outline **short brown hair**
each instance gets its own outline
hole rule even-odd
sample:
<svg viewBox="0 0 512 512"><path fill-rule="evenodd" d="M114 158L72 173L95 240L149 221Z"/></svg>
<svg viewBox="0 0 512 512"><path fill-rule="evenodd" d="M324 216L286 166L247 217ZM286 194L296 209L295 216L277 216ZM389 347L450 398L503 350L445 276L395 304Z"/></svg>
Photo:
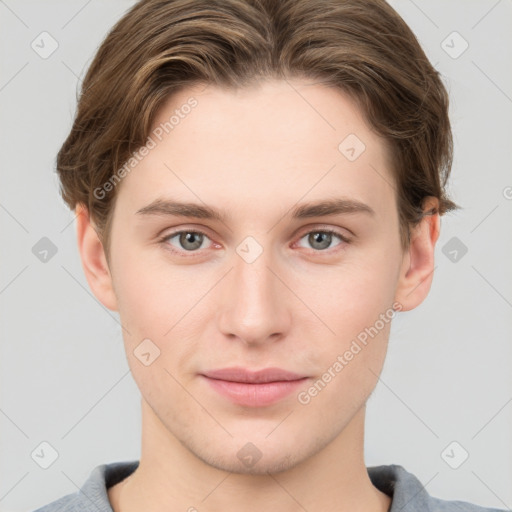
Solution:
<svg viewBox="0 0 512 512"><path fill-rule="evenodd" d="M110 224L115 203L116 188L100 199L94 194L148 138L156 112L169 95L185 87L202 83L234 88L267 78L310 78L348 93L356 102L369 125L388 142L392 157L402 245L406 249L410 241L410 229L424 217L423 200L427 195L439 198L439 215L459 207L446 196L445 189L452 165L452 137L448 111L448 95L439 74L430 63L413 33L400 16L383 0L142 0L134 5L114 26L101 45L84 79L73 126L56 159L63 200L73 209L80 202L87 207L108 256Z"/></svg>

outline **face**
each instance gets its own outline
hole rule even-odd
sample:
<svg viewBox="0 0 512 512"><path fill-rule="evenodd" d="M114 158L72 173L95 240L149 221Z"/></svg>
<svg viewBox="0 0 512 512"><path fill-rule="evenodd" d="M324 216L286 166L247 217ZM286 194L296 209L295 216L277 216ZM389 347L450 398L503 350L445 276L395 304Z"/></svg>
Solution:
<svg viewBox="0 0 512 512"><path fill-rule="evenodd" d="M403 259L392 174L386 143L369 129L355 105L340 91L302 81L270 81L236 91L207 86L188 88L170 98L160 110L145 153L120 183L112 224L110 274L120 316L129 366L147 405L145 414L152 414L164 430L205 463L228 471L254 473L289 469L312 456L341 435L361 411L374 388L384 360ZM281 369L258 376L267 383L239 383L254 376L255 371L271 368ZM214 375L217 370L235 368L243 371Z"/></svg>

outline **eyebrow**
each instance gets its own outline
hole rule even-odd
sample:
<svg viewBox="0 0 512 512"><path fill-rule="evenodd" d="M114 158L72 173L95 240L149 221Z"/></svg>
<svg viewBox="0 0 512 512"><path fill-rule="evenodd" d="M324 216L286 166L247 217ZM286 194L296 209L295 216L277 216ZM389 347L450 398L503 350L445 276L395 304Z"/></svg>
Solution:
<svg viewBox="0 0 512 512"><path fill-rule="evenodd" d="M224 223L228 216L223 212L209 206L186 202L181 202L163 199L157 199L146 206L136 211L136 215L175 216L216 220ZM375 211L368 205L357 200L349 199L337 198L307 203L294 207L291 212L292 218L299 219L303 219L321 216L329 216L343 214L365 213L375 217Z"/></svg>

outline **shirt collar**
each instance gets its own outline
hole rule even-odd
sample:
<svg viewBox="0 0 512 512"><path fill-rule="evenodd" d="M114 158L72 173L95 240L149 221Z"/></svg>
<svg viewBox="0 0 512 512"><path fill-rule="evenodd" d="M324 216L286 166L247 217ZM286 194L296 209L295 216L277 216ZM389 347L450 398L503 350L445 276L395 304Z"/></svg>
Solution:
<svg viewBox="0 0 512 512"><path fill-rule="evenodd" d="M369 477L373 485L392 499L391 506L388 512L412 512L418 510L429 512L431 499L424 487L418 479L399 465L382 465L367 467ZM107 489L127 477L136 470L139 464L138 460L119 462L97 466L92 472L90 476L81 489L80 493L83 497L84 503L94 504L96 512L112 512L108 498Z"/></svg>

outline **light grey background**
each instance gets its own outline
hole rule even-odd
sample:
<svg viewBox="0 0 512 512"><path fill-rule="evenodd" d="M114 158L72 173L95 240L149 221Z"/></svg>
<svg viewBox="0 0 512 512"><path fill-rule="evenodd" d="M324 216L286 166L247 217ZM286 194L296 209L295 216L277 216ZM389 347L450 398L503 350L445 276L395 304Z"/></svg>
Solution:
<svg viewBox="0 0 512 512"><path fill-rule="evenodd" d="M0 0L0 123L1 157L0 218L1 226L0 305L1 311L0 510L13 512L30 510L78 489L97 464L138 458L140 439L139 393L128 371L117 316L100 305L91 294L83 274L76 245L74 218L59 197L54 158L72 123L78 81L108 29L134 2L126 0L52 1ZM441 71L451 96L451 112L455 141L455 158L450 191L463 210L443 217L432 290L426 301L415 311L400 314L393 325L388 356L379 384L367 407L366 465L398 463L417 476L432 495L501 508L512 508L512 314L512 170L512 36L512 2L508 0L395 0L391 2L415 32L434 65ZM58 42L58 49L45 60L30 47L45 30ZM45 470L30 455L46 440L58 453L58 459ZM42 237L50 238L58 252L44 264L31 250ZM457 470L448 466L461 461L464 449L470 456ZM441 454L453 440L459 444L443 458ZM470 47L455 59L466 40Z"/></svg>

